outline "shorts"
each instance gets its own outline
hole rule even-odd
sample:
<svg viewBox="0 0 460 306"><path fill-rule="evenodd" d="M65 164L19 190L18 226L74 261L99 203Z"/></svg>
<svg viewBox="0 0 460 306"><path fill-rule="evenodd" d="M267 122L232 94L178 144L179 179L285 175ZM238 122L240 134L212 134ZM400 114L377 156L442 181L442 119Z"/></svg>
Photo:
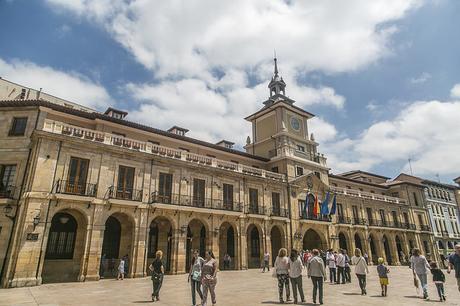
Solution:
<svg viewBox="0 0 460 306"><path fill-rule="evenodd" d="M389 285L389 281L388 278L379 278L380 280L380 284L383 285Z"/></svg>

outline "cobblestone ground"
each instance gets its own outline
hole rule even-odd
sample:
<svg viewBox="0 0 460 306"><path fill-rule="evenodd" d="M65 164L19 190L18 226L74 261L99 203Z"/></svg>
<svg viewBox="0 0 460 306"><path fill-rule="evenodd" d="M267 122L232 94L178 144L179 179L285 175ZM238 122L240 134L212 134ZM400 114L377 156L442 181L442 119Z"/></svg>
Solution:
<svg viewBox="0 0 460 306"><path fill-rule="evenodd" d="M153 303L150 301L151 283L148 278L136 279L126 279L122 281L110 280L104 280L97 282L49 284L37 287L6 289L0 289L0 305L119 305L151 303L153 305L183 306L191 305L191 294L185 275L165 276L164 284L160 295L161 301ZM388 297L381 297L375 267L370 267L371 272L368 278L368 296L361 296L356 277L352 277L352 284L336 285L325 284L325 305L390 305L394 306L405 305L427 305L439 302L434 284L430 281L429 286L430 299L426 301L419 298L413 284L411 272L407 267L392 267ZM227 271L218 273L217 296L217 306L228 306L277 305L277 287L275 279L271 277L271 273L261 273L259 269L245 271ZM447 278L446 286L447 300L443 305L460 305L460 294L457 289L454 276L446 274ZM311 291L313 286L308 278L304 276L304 290L307 301L306 305L312 305Z"/></svg>

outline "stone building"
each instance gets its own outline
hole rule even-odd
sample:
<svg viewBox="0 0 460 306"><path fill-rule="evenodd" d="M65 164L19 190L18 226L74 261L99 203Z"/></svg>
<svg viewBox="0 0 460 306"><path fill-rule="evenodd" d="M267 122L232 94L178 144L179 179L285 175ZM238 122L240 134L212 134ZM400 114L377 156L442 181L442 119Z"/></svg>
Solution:
<svg viewBox="0 0 460 306"><path fill-rule="evenodd" d="M294 101L285 95L285 82L279 75L275 60L275 72L269 84L269 97L260 110L246 118L252 125L252 136L248 137L244 152L234 149L232 141L224 140L215 144L188 137L186 128L175 126L165 131L126 120L127 113L111 108L102 113L42 99L17 99L0 101L0 253L1 283L3 287L27 286L50 282L98 280L102 277L112 277L120 258L127 256L128 277L146 277L148 266L157 250L163 250L167 273L184 273L188 269L192 249L212 250L222 266L223 254L227 253L232 257L231 269L259 268L265 249L274 256L281 247L303 249L346 248L350 253L356 247L363 249L374 263L377 257L384 257L390 264L402 264L411 247L420 247L426 254L434 254L433 242L421 193L423 189L417 184L389 180L381 176L360 171L336 175L330 174L325 157L317 151L318 144L308 129L308 121L314 115L296 106ZM332 204L334 196L337 204L337 214L314 215L312 207L328 198Z"/></svg>

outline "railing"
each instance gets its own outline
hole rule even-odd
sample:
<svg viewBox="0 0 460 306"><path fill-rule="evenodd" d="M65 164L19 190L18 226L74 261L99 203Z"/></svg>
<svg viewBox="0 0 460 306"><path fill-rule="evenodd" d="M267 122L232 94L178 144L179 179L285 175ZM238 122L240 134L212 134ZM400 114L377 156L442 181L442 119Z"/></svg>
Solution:
<svg viewBox="0 0 460 306"><path fill-rule="evenodd" d="M284 208L278 207L272 207L271 209L270 216L275 216L280 217L289 218L289 210Z"/></svg>
<svg viewBox="0 0 460 306"><path fill-rule="evenodd" d="M77 183L68 181L66 180L58 180L56 184L56 193L65 194L80 195L84 196L95 197L97 192L97 185L88 183L82 184Z"/></svg>
<svg viewBox="0 0 460 306"><path fill-rule="evenodd" d="M367 221L366 219L358 218L353 218L353 224L356 225L367 225Z"/></svg>
<svg viewBox="0 0 460 306"><path fill-rule="evenodd" d="M45 119L44 131L65 135L114 146L155 155L167 158L175 159L208 167L223 169L229 171L236 172L282 182L286 181L285 175L258 168L222 160L203 155L187 152L183 150L166 147L146 142L136 140L113 134L83 128L52 120Z"/></svg>
<svg viewBox="0 0 460 306"><path fill-rule="evenodd" d="M246 212L249 214L254 214L265 215L265 208L262 206L253 205L249 204L247 207Z"/></svg>
<svg viewBox="0 0 460 306"><path fill-rule="evenodd" d="M128 200L141 202L142 200L143 191L141 190L134 189L130 188L119 188L112 186L110 186L108 194L109 198L112 198L124 200Z"/></svg>
<svg viewBox="0 0 460 306"><path fill-rule="evenodd" d="M404 229L415 230L416 228L415 224L413 224L402 222L394 222L383 220L369 219L368 221L368 225L371 226L383 227L392 228L397 228Z"/></svg>
<svg viewBox="0 0 460 306"><path fill-rule="evenodd" d="M331 190L336 193L339 194L356 197L360 197L365 199L369 199L381 201L398 204L406 204L406 200L404 199L388 196L384 195L380 195L373 193L366 192L358 190L339 187L331 186Z"/></svg>
<svg viewBox="0 0 460 306"><path fill-rule="evenodd" d="M431 229L429 225L420 225L419 228L420 231L424 231L429 232L431 231Z"/></svg>
<svg viewBox="0 0 460 306"><path fill-rule="evenodd" d="M5 186L1 185L3 186L0 186L0 198L11 198L11 200L14 196L15 190L15 186L11 185Z"/></svg>
<svg viewBox="0 0 460 306"><path fill-rule="evenodd" d="M302 214L300 211L299 217L303 220L310 220L326 222L331 222L331 216L327 215L321 215L315 216L312 214Z"/></svg>
<svg viewBox="0 0 460 306"><path fill-rule="evenodd" d="M342 224L351 224L352 222L351 223L351 218L342 216L337 216L337 223Z"/></svg>
<svg viewBox="0 0 460 306"><path fill-rule="evenodd" d="M153 204L154 203L169 204L174 205L194 207L199 207L203 208L224 210L231 211L242 211L242 205L239 203L232 202L234 203L225 202L220 199L200 198L193 198L192 196L186 195L173 194L167 195L160 195L156 192L153 192L150 196L149 203Z"/></svg>

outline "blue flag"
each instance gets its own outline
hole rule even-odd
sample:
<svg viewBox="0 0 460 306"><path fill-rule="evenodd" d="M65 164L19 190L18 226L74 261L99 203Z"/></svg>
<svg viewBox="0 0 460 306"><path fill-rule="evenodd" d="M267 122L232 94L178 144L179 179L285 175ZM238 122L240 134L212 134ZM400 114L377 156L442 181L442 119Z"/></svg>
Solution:
<svg viewBox="0 0 460 306"><path fill-rule="evenodd" d="M336 200L336 194L334 194L334 196L331 209L330 214L331 215L335 215L336 213L336 209L337 205Z"/></svg>
<svg viewBox="0 0 460 306"><path fill-rule="evenodd" d="M328 191L325 198L322 203L320 213L322 215L328 215L329 213L329 209L328 205L329 205L330 192Z"/></svg>

